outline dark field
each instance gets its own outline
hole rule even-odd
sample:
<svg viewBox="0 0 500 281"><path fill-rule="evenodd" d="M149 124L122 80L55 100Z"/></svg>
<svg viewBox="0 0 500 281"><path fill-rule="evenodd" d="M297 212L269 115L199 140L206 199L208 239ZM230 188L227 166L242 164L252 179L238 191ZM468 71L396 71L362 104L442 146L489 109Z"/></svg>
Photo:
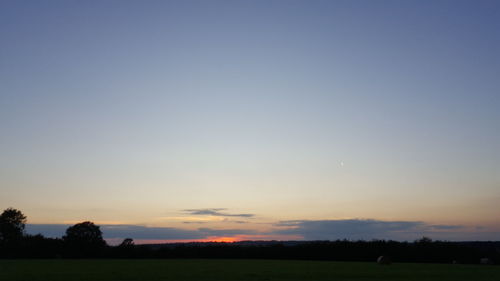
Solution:
<svg viewBox="0 0 500 281"><path fill-rule="evenodd" d="M416 280L457 281L464 280L479 281L483 280L490 281L500 280L500 266L458 265L430 264L395 264L388 266L383 266L370 263L311 261L255 260L0 260L0 280L19 281L17 280L36 281L41 280L46 281L97 280L139 280L143 281L154 280L219 280L313 280L317 281L326 280Z"/></svg>

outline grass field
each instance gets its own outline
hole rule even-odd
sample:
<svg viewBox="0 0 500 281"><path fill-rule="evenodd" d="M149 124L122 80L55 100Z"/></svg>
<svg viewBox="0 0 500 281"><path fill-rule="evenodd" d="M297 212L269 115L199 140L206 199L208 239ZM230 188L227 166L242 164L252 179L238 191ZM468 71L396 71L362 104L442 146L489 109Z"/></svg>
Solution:
<svg viewBox="0 0 500 281"><path fill-rule="evenodd" d="M337 280L414 280L459 281L463 280L480 281L493 281L500 280L500 266L456 265L432 264L395 264L388 266L383 266L371 263L313 261L258 260L0 260L0 280L11 281L64 281L78 280L92 281L107 280L120 281L135 280L139 281L160 280L190 281L213 280L221 281L228 280L285 280L289 281L298 280L330 281Z"/></svg>

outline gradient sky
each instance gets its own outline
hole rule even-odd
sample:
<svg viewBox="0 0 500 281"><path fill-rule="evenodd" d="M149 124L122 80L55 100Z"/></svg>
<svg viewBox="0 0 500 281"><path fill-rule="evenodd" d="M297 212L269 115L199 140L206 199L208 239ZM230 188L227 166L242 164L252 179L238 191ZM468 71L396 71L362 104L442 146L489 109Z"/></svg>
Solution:
<svg viewBox="0 0 500 281"><path fill-rule="evenodd" d="M500 240L500 1L349 1L60 1L0 1L0 208L15 207L27 214L31 230L57 236L67 225L89 219L102 225L108 238L130 237L125 233L140 233L132 238L148 240L185 240L231 237L254 239L305 239L368 238L415 239L424 234L445 240Z"/></svg>

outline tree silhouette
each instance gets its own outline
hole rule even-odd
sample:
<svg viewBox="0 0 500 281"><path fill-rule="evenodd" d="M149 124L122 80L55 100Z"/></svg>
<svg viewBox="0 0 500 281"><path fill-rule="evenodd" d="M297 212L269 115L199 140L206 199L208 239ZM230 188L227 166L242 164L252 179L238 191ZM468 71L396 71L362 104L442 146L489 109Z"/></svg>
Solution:
<svg viewBox="0 0 500 281"><path fill-rule="evenodd" d="M127 238L122 241L122 243L118 246L121 247L132 247L134 246L134 242L132 238Z"/></svg>
<svg viewBox="0 0 500 281"><path fill-rule="evenodd" d="M433 240L431 238L424 236L423 237L417 240L415 240L415 243L425 244L429 244L433 242Z"/></svg>
<svg viewBox="0 0 500 281"><path fill-rule="evenodd" d="M25 224L27 220L26 216L20 211L16 209L12 208L7 208L9 209L4 210L0 217L0 243L9 243L17 241L21 239L24 234Z"/></svg>
<svg viewBox="0 0 500 281"><path fill-rule="evenodd" d="M87 221L80 223L76 224L70 227L66 230L66 234L63 239L68 251L70 256L93 256L98 255L101 250L103 250L106 245L106 243L102 236L102 233L99 227L92 222Z"/></svg>

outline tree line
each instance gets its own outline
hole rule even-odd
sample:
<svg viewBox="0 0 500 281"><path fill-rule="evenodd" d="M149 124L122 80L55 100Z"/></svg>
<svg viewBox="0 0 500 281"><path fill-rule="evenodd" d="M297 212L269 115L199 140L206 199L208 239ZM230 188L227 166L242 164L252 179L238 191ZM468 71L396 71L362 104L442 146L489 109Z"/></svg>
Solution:
<svg viewBox="0 0 500 281"><path fill-rule="evenodd" d="M25 233L26 216L20 211L9 207L0 216L0 258L241 258L264 259L294 259L317 260L354 261L374 261L380 256L390 257L395 262L461 263L478 263L486 258L492 263L500 263L500 242L456 242L434 241L428 238L423 238L413 242L403 242L379 240L367 241L351 241L347 240L327 241L280 241L228 243L187 243L148 245L135 245L133 239L127 238L118 246L109 246L103 238L100 227L89 221L81 222L69 227L62 238L48 238L40 234L32 235Z"/></svg>
<svg viewBox="0 0 500 281"><path fill-rule="evenodd" d="M104 239L100 227L89 221L81 222L67 228L65 235L60 238L51 238L45 237L41 234L31 235L25 233L25 226L28 218L20 211L13 208L7 208L0 216L0 257L5 258L34 258L83 257L104 257L108 256L111 248ZM121 248L128 249L133 245L133 240L127 237L120 246Z"/></svg>

